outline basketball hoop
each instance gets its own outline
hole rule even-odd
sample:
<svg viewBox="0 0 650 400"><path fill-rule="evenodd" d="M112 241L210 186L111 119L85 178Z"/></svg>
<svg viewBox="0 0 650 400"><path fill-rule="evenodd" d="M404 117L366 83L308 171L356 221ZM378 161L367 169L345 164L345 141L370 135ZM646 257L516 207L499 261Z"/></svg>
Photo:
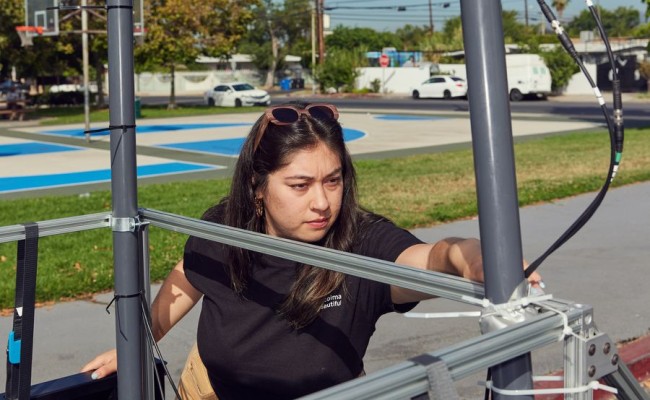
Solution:
<svg viewBox="0 0 650 400"><path fill-rule="evenodd" d="M32 46L33 44L32 37L38 35L42 35L44 31L44 28L40 26L16 26L16 31L20 38L22 47Z"/></svg>

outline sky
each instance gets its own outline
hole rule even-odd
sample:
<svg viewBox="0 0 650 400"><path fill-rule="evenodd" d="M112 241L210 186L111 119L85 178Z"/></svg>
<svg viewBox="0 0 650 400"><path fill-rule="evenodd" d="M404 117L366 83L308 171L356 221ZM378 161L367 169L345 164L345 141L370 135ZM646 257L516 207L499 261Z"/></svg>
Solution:
<svg viewBox="0 0 650 400"><path fill-rule="evenodd" d="M330 16L330 30L339 25L354 27L369 27L379 31L392 31L407 24L419 26L429 26L429 1L431 5L434 30L442 29L446 19L460 15L460 0L324 0L325 13ZM513 10L518 11L521 21L525 22L525 4L528 4L528 18L530 24L538 24L541 17L537 0L502 0L502 6L504 10ZM612 10L620 6L627 7L633 7L639 10L642 23L646 5L640 0L592 0L594 4L598 4L603 8ZM570 0L563 16L562 20L569 20L582 12L586 7L584 0ZM398 11L396 7L405 7L405 11ZM551 5L551 0L546 0L547 4Z"/></svg>

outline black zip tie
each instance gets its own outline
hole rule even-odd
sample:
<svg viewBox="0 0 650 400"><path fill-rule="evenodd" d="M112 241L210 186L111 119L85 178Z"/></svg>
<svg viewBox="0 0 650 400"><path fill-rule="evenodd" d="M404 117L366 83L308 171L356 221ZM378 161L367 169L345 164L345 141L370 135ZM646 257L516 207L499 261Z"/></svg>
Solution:
<svg viewBox="0 0 650 400"><path fill-rule="evenodd" d="M139 292L134 294L124 295L115 294L112 299L109 303L106 308L106 313L110 314L109 308L115 301L124 298L132 298L142 296L143 292Z"/></svg>
<svg viewBox="0 0 650 400"><path fill-rule="evenodd" d="M109 127L105 128L86 130L85 129L84 134L89 134L101 132L108 131L115 129L120 129L124 132L128 129L132 128L136 129L136 125L110 125Z"/></svg>
<svg viewBox="0 0 650 400"><path fill-rule="evenodd" d="M133 6L121 5L117 5L113 6L107 6L106 8L107 10L114 9L133 9Z"/></svg>

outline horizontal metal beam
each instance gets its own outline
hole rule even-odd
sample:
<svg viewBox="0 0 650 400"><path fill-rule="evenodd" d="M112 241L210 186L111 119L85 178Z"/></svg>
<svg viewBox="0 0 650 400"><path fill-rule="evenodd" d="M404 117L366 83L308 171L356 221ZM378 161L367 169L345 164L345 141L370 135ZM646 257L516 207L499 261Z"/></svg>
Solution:
<svg viewBox="0 0 650 400"><path fill-rule="evenodd" d="M109 226L109 221L110 213L100 213L55 219L36 222L39 229L39 237L43 237L107 227ZM23 225L10 225L8 226L0 227L0 243L17 241L25 239L25 230Z"/></svg>
<svg viewBox="0 0 650 400"><path fill-rule="evenodd" d="M394 263L325 248L318 246L270 236L245 230L150 209L140 209L142 221L166 229L250 250L264 253L315 266L410 289L456 301L473 304L468 298L484 299L483 285L469 280L451 275L402 266Z"/></svg>
<svg viewBox="0 0 650 400"><path fill-rule="evenodd" d="M555 312L542 312L539 317L456 344L427 354L444 361L449 370L451 378L456 381L486 369L491 366L559 341L565 327L564 317ZM322 400L326 399L347 400L367 400L409 398L428 392L429 386L427 368L410 360L365 376L301 398L301 400ZM569 306L566 302L550 301L554 309L562 310L567 319L568 325L575 333L579 332L586 309L582 306Z"/></svg>

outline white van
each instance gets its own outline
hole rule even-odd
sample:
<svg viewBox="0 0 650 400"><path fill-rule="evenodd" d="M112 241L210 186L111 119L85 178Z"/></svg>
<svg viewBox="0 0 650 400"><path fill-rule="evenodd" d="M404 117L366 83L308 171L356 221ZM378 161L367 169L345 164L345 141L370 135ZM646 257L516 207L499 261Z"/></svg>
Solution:
<svg viewBox="0 0 650 400"><path fill-rule="evenodd" d="M552 81L550 71L540 56L535 54L507 54L506 60L509 96L511 101L521 101L525 95L536 95L544 97L551 93L551 85Z"/></svg>
<svg viewBox="0 0 650 400"><path fill-rule="evenodd" d="M540 56L536 54L506 54L506 61L508 85L509 96L511 101L521 101L525 96L535 95L543 97L551 93L551 85L552 81L550 71ZM467 80L466 68L464 64L430 64L431 73L445 73L458 76ZM472 88L467 88L470 92Z"/></svg>

